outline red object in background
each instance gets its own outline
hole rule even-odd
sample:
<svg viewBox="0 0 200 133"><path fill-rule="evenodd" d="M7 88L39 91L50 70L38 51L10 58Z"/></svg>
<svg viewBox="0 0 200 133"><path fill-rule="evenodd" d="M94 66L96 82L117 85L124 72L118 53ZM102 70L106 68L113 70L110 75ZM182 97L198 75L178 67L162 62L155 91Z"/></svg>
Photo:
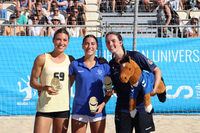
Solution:
<svg viewBox="0 0 200 133"><path fill-rule="evenodd" d="M194 35L189 36L189 38L195 37L199 37L198 36L197 34L192 34ZM200 38L200 35L199 36Z"/></svg>

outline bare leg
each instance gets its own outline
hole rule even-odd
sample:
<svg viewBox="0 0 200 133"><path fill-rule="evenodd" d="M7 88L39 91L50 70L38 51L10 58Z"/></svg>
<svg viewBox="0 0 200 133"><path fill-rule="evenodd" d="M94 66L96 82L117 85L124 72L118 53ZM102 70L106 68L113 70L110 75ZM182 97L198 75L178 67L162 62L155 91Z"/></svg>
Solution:
<svg viewBox="0 0 200 133"><path fill-rule="evenodd" d="M91 133L105 133L105 127L106 119L103 120L102 120L95 122L91 122L90 125L91 129Z"/></svg>
<svg viewBox="0 0 200 133"><path fill-rule="evenodd" d="M71 126L72 130L72 133L86 133L87 125L87 123L86 123L72 119L71 124L72 128Z"/></svg>
<svg viewBox="0 0 200 133"><path fill-rule="evenodd" d="M67 118L54 118L53 123L53 133L66 133L68 128L69 119Z"/></svg>
<svg viewBox="0 0 200 133"><path fill-rule="evenodd" d="M34 132L35 133L49 133L51 127L52 119L51 118L39 116L40 117L36 117L35 119Z"/></svg>

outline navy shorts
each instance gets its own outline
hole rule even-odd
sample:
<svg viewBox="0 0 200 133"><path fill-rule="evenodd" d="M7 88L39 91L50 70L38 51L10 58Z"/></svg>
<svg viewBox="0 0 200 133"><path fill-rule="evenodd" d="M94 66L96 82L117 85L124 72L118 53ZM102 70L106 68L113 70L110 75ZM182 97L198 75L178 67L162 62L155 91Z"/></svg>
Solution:
<svg viewBox="0 0 200 133"><path fill-rule="evenodd" d="M68 118L69 120L70 115L70 111L62 111L60 112L47 112L49 113L38 112L36 113L36 117L43 116L43 117L56 118Z"/></svg>
<svg viewBox="0 0 200 133"><path fill-rule="evenodd" d="M133 131L134 126L135 128L135 133L148 133L154 131L155 131L155 127L154 125L153 118L152 114L139 114L138 111L135 117L136 118L131 118L130 114L129 113L119 112L115 112L115 125L116 133L132 133Z"/></svg>

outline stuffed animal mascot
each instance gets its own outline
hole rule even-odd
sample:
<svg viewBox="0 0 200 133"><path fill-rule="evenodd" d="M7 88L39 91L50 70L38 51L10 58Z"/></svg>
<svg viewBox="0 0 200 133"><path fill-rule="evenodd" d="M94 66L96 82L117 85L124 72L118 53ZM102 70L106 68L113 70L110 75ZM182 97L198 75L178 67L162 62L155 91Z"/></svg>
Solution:
<svg viewBox="0 0 200 133"><path fill-rule="evenodd" d="M132 60L130 56L129 57L125 58L118 63L121 65L121 73L119 78L123 84L128 82L131 84L131 88L129 102L129 108L131 116L132 117L134 118L137 112L136 107L136 99L140 90L143 90L144 96L145 107L145 111L151 114L152 113L154 112L151 102L150 92L154 91L153 90L154 85L155 81L155 77L153 73L149 72L145 72L141 71L140 67L138 66L136 62ZM164 83L162 79L157 89L156 94L157 94L159 99L161 102L165 102L166 98L166 88Z"/></svg>

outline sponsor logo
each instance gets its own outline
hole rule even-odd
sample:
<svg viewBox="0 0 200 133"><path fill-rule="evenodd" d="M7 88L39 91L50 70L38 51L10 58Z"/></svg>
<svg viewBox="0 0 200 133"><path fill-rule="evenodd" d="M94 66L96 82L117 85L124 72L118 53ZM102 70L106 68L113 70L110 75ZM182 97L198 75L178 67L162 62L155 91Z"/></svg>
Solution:
<svg viewBox="0 0 200 133"><path fill-rule="evenodd" d="M147 128L144 129L147 130L148 130L152 128L151 126Z"/></svg>
<svg viewBox="0 0 200 133"><path fill-rule="evenodd" d="M23 100L23 102L17 102L17 105L35 105L35 102L29 102L31 98L34 98L32 97L36 96L36 90L32 89L30 85L30 77L28 76L27 75L28 81L26 81L22 78L20 79L24 82L20 82L19 80L18 84L19 90L20 93L24 93L25 91L26 95ZM26 87L22 89L22 84L26 84L27 87Z"/></svg>
<svg viewBox="0 0 200 133"><path fill-rule="evenodd" d="M173 98L171 99L176 98L177 98L181 92L181 91L186 90L189 90L187 91L188 93L189 94L185 94L184 97L185 98L191 98L193 95L193 89L189 86L180 86L176 91L176 93L172 95L171 95L167 93L167 96L165 97L169 98ZM172 90L172 86L166 86L166 91L171 90Z"/></svg>
<svg viewBox="0 0 200 133"><path fill-rule="evenodd" d="M85 72L82 70L78 70L79 74L81 72Z"/></svg>
<svg viewBox="0 0 200 133"><path fill-rule="evenodd" d="M145 80L143 80L142 83L143 89L146 85Z"/></svg>

